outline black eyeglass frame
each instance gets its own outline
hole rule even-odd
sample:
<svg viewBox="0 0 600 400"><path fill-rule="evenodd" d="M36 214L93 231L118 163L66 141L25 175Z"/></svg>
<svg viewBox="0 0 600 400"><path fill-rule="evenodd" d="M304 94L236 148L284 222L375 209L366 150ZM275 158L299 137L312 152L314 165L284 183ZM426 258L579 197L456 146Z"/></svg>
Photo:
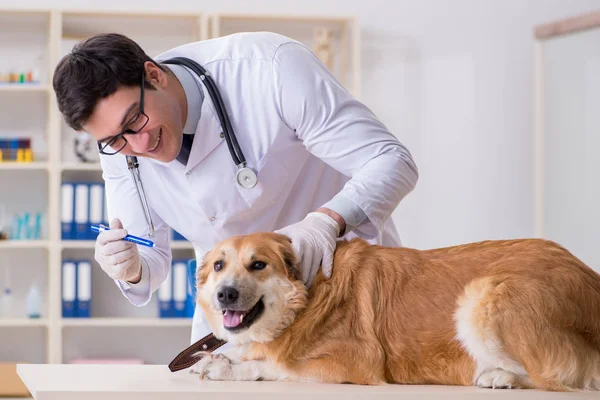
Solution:
<svg viewBox="0 0 600 400"><path fill-rule="evenodd" d="M106 155L114 155L120 152L128 143L128 142L124 135L129 134L136 134L140 132L146 126L149 121L149 117L145 114L144 109L144 104L145 92L144 88L145 82L145 74L143 71L142 74L141 91L140 98L140 106L138 111L128 121L125 125L125 128L117 135L108 140L105 144L101 145L101 143L97 142L99 153ZM137 130L132 130L127 127L140 116L144 116L146 120L142 126ZM105 150L122 137L124 144L118 149L112 149L110 152Z"/></svg>

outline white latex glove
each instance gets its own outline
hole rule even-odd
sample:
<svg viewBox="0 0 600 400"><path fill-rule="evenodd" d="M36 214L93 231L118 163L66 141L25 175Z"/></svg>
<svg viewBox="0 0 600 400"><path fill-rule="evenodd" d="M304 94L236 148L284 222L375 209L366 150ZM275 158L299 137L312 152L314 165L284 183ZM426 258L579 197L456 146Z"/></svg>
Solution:
<svg viewBox="0 0 600 400"><path fill-rule="evenodd" d="M333 260L333 255L336 245L336 241L340 231L340 226L332 217L320 212L311 212L303 220L291 225L285 227L274 232L290 237L292 243L292 247L299 262L299 267L302 279L307 287L311 286L312 282L316 275L320 266L324 275L328 279L331 277Z"/></svg>
<svg viewBox="0 0 600 400"><path fill-rule="evenodd" d="M97 237L95 247L95 259L108 276L115 280L132 281L138 278L141 268L141 258L136 244L128 241L120 240L128 234L119 219L113 219L110 224L111 229L101 232Z"/></svg>

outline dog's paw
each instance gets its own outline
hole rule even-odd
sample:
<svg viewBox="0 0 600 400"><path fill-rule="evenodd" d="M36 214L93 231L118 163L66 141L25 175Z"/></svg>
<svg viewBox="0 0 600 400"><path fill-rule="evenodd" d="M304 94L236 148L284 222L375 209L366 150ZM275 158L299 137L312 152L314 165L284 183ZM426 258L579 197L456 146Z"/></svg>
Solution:
<svg viewBox="0 0 600 400"><path fill-rule="evenodd" d="M476 382L477 386L482 388L505 389L517 389L522 387L520 381L519 376L511 372L501 369L494 369L485 371L478 377Z"/></svg>
<svg viewBox="0 0 600 400"><path fill-rule="evenodd" d="M222 354L210 354L205 356L190 369L190 373L194 373L199 375L200 379L217 380L232 380L234 379L232 371L232 361L226 356Z"/></svg>
<svg viewBox="0 0 600 400"><path fill-rule="evenodd" d="M191 374L200 374L202 370L204 363L208 362L208 359L212 358L212 354L209 352L198 352L194 354L194 357L201 356L199 357L203 357L197 361L193 366L189 368L188 372Z"/></svg>

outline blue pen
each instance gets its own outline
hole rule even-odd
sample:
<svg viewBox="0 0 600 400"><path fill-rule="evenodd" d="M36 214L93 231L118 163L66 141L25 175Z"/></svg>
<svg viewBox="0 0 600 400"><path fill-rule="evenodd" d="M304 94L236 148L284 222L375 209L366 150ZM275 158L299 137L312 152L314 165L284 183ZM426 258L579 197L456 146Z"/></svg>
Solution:
<svg viewBox="0 0 600 400"><path fill-rule="evenodd" d="M130 235L126 235L122 240L130 241L130 242L141 245L149 247L154 247L155 245L152 241L141 238L136 236ZM91 225L91 230L99 233L105 231L110 230L110 228L102 224L98 225Z"/></svg>

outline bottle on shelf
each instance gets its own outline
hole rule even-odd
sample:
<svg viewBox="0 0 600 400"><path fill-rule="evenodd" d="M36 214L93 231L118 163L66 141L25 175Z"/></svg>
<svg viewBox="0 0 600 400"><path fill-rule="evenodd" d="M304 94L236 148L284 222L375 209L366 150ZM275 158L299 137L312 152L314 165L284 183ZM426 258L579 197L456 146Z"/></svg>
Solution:
<svg viewBox="0 0 600 400"><path fill-rule="evenodd" d="M39 290L37 284L34 282L31 286L28 292L26 300L26 316L29 318L40 318L41 314L41 299Z"/></svg>
<svg viewBox="0 0 600 400"><path fill-rule="evenodd" d="M9 318L13 317L13 295L10 280L10 273L6 255L4 258L4 265L5 277L4 281L2 285L2 296L0 304L0 317L5 318Z"/></svg>

